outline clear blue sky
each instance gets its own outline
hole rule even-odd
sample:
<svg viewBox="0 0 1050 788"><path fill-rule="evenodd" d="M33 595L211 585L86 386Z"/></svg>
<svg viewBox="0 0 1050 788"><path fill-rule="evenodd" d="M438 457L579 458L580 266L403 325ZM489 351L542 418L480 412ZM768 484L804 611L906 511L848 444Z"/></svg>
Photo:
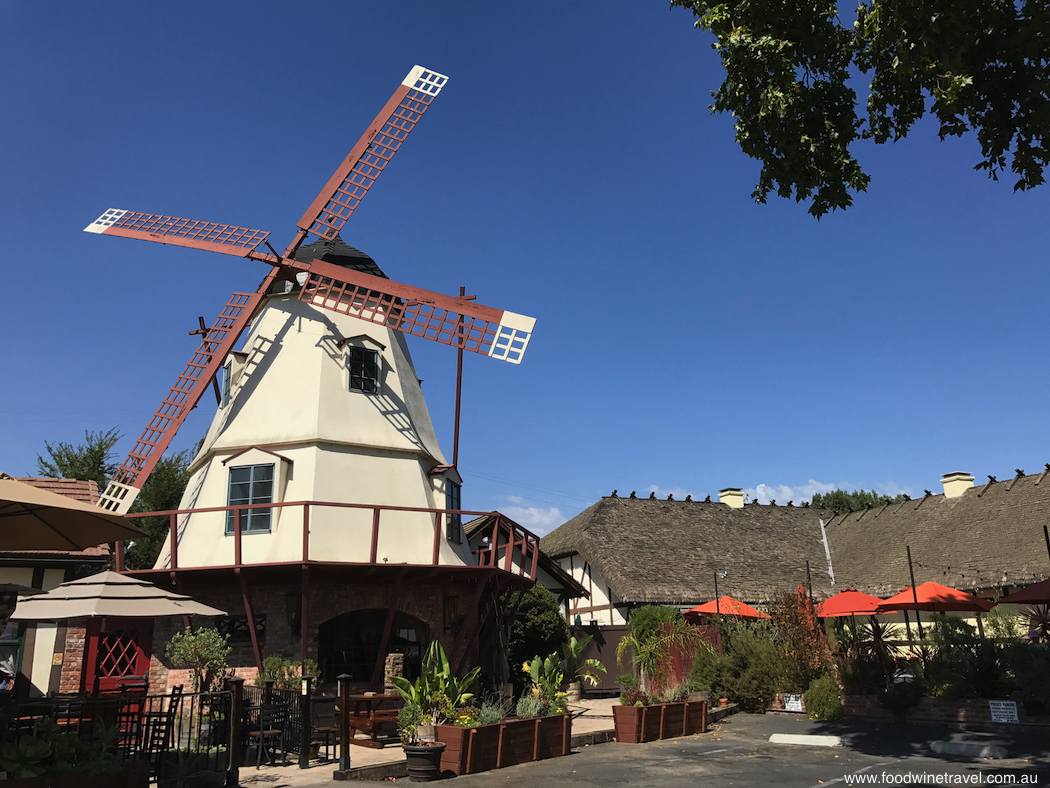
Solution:
<svg viewBox="0 0 1050 788"><path fill-rule="evenodd" d="M466 359L461 458L465 507L504 510L542 533L611 491L703 496L733 485L782 503L834 485L919 494L951 470L1004 477L1048 463L1047 220L1050 189L1020 195L972 170L980 151L973 137L939 143L929 123L896 145L858 147L873 184L850 211L815 221L794 201L757 205L749 198L760 168L733 144L732 119L707 110L722 76L708 37L692 29L692 17L661 2L541 3L68 3L9 0L0 4L0 244L4 259L0 393L0 471L31 474L45 440L78 442L85 431L120 426L122 458L195 347L196 317L212 320L233 290L254 290L266 267L231 257L82 233L82 228L111 206L268 229L282 249L302 212L414 63L450 75L447 87L342 233L395 279L452 294L463 284L487 304L537 317L536 333L521 367L472 356ZM451 455L456 353L444 346L409 340L444 450ZM207 396L174 442L186 449L203 433L214 411Z"/></svg>

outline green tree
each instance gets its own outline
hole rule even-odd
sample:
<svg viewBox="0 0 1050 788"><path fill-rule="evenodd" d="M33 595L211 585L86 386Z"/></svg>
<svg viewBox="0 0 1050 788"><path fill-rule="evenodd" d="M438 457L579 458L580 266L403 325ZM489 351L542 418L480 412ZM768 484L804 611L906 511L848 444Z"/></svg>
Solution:
<svg viewBox="0 0 1050 788"><path fill-rule="evenodd" d="M569 642L569 629L556 597L547 589L537 584L524 594L518 609L518 615L512 625L508 647L512 680L517 685L523 685L526 679L521 669L525 662L531 663L536 656L544 657L561 652L562 646Z"/></svg>
<svg viewBox="0 0 1050 788"><path fill-rule="evenodd" d="M130 511L134 513L157 511L168 511L177 509L190 478L189 465L203 443L203 438L194 449L185 450L176 454L169 454L161 459L147 479ZM169 532L169 516L135 518L134 523L146 533L146 537L135 540L125 552L125 564L128 569L144 569L153 567Z"/></svg>
<svg viewBox="0 0 1050 788"><path fill-rule="evenodd" d="M194 631L188 628L175 633L166 647L166 655L174 667L190 669L193 692L217 690L217 681L221 680L227 668L227 658L231 650L227 643L227 636L221 635L216 629L201 627Z"/></svg>
<svg viewBox="0 0 1050 788"><path fill-rule="evenodd" d="M120 466L112 449L122 436L117 427L104 432L85 431L85 442L75 446L65 442L45 443L48 460L38 454L37 461L38 471L42 476L96 481L100 491L104 490ZM203 444L203 437L193 449L165 456L157 464L146 481L131 508L130 513L176 510L189 480L189 464ZM125 566L130 569L152 568L168 534L169 520L163 517L135 519L135 523L146 533L145 537L136 540L129 545L125 555Z"/></svg>
<svg viewBox="0 0 1050 788"><path fill-rule="evenodd" d="M697 28L712 32L727 78L713 95L712 111L732 113L740 149L763 164L753 198L763 203L771 192L800 201L812 199L808 212L817 217L852 204L852 193L865 190L870 179L849 149L861 138L881 143L902 139L928 110L938 120L940 139L974 131L981 146L981 160L974 166L994 179L1008 168L1016 175L1015 191L1042 185L1049 154L1045 142L1050 129L1050 76L1046 64L1047 38L1050 34L1050 6L1034 0L929 0L861 0L855 19L840 19L836 1L672 0L671 4L694 12ZM866 115L858 113L858 97L851 84L867 77Z"/></svg>
<svg viewBox="0 0 1050 788"><path fill-rule="evenodd" d="M879 507L890 504L900 503L908 499L902 494L891 496L878 493L874 491L856 490L849 492L842 490L834 490L828 493L815 493L812 499L811 506L833 510L838 514L846 514L850 512Z"/></svg>
<svg viewBox="0 0 1050 788"><path fill-rule="evenodd" d="M87 480L94 480L102 491L120 466L112 449L122 436L118 429L114 427L104 432L85 431L85 443L75 446L65 442L51 443L45 441L45 447L49 460L38 454L37 459L38 474L45 477Z"/></svg>

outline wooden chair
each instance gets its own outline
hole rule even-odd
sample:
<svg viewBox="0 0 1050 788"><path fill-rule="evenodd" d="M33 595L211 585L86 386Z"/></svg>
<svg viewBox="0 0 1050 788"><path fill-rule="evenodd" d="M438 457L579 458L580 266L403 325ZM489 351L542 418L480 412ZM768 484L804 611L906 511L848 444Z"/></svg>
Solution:
<svg viewBox="0 0 1050 788"><path fill-rule="evenodd" d="M284 744L285 729L288 721L288 708L283 704L264 704L258 709L257 728L248 732L249 746L256 746L256 768L260 768L263 750L267 752L268 765L273 765L276 761L276 753L271 754L269 746L280 747L282 755L282 765L287 765L287 751Z"/></svg>

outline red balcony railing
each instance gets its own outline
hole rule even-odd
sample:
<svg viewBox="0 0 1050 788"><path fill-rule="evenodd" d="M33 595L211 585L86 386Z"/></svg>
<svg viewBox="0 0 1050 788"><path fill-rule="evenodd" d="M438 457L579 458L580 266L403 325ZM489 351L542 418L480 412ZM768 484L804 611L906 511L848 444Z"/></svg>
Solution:
<svg viewBox="0 0 1050 788"><path fill-rule="evenodd" d="M344 562L359 564L377 564L383 512L405 512L431 515L433 519L432 557L428 565L437 567L446 516L487 516L493 519L491 530L486 527L485 542L475 553L479 566L490 566L535 579L539 553L539 537L516 523L505 518L498 512L488 512L311 501L285 502L139 513L124 515L130 519L165 516L169 518L169 571L195 567L179 566L178 517L183 515L234 512L233 540L234 556L233 567L251 566L243 561L243 512L255 509L302 509L302 558L283 563L310 563L311 512L320 509L368 510L372 512L369 557L367 562ZM124 571L124 543L117 541L115 553L117 571Z"/></svg>

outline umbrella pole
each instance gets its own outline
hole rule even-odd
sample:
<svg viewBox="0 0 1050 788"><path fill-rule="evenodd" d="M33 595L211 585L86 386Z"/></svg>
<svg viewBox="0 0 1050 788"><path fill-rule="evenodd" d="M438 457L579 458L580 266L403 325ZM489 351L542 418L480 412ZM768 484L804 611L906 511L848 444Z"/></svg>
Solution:
<svg viewBox="0 0 1050 788"><path fill-rule="evenodd" d="M913 600L915 605L916 623L918 630L920 641L924 638L919 612L919 608L913 570L912 559L910 551L910 546L906 546L912 589Z"/></svg>
<svg viewBox="0 0 1050 788"><path fill-rule="evenodd" d="M720 618L719 592L718 589L718 574L716 570L713 574L714 574L715 601L716 607L716 617Z"/></svg>
<svg viewBox="0 0 1050 788"><path fill-rule="evenodd" d="M1046 543L1048 558L1050 558L1050 531L1048 531L1048 526L1044 524L1043 528L1044 534L1044 539Z"/></svg>

